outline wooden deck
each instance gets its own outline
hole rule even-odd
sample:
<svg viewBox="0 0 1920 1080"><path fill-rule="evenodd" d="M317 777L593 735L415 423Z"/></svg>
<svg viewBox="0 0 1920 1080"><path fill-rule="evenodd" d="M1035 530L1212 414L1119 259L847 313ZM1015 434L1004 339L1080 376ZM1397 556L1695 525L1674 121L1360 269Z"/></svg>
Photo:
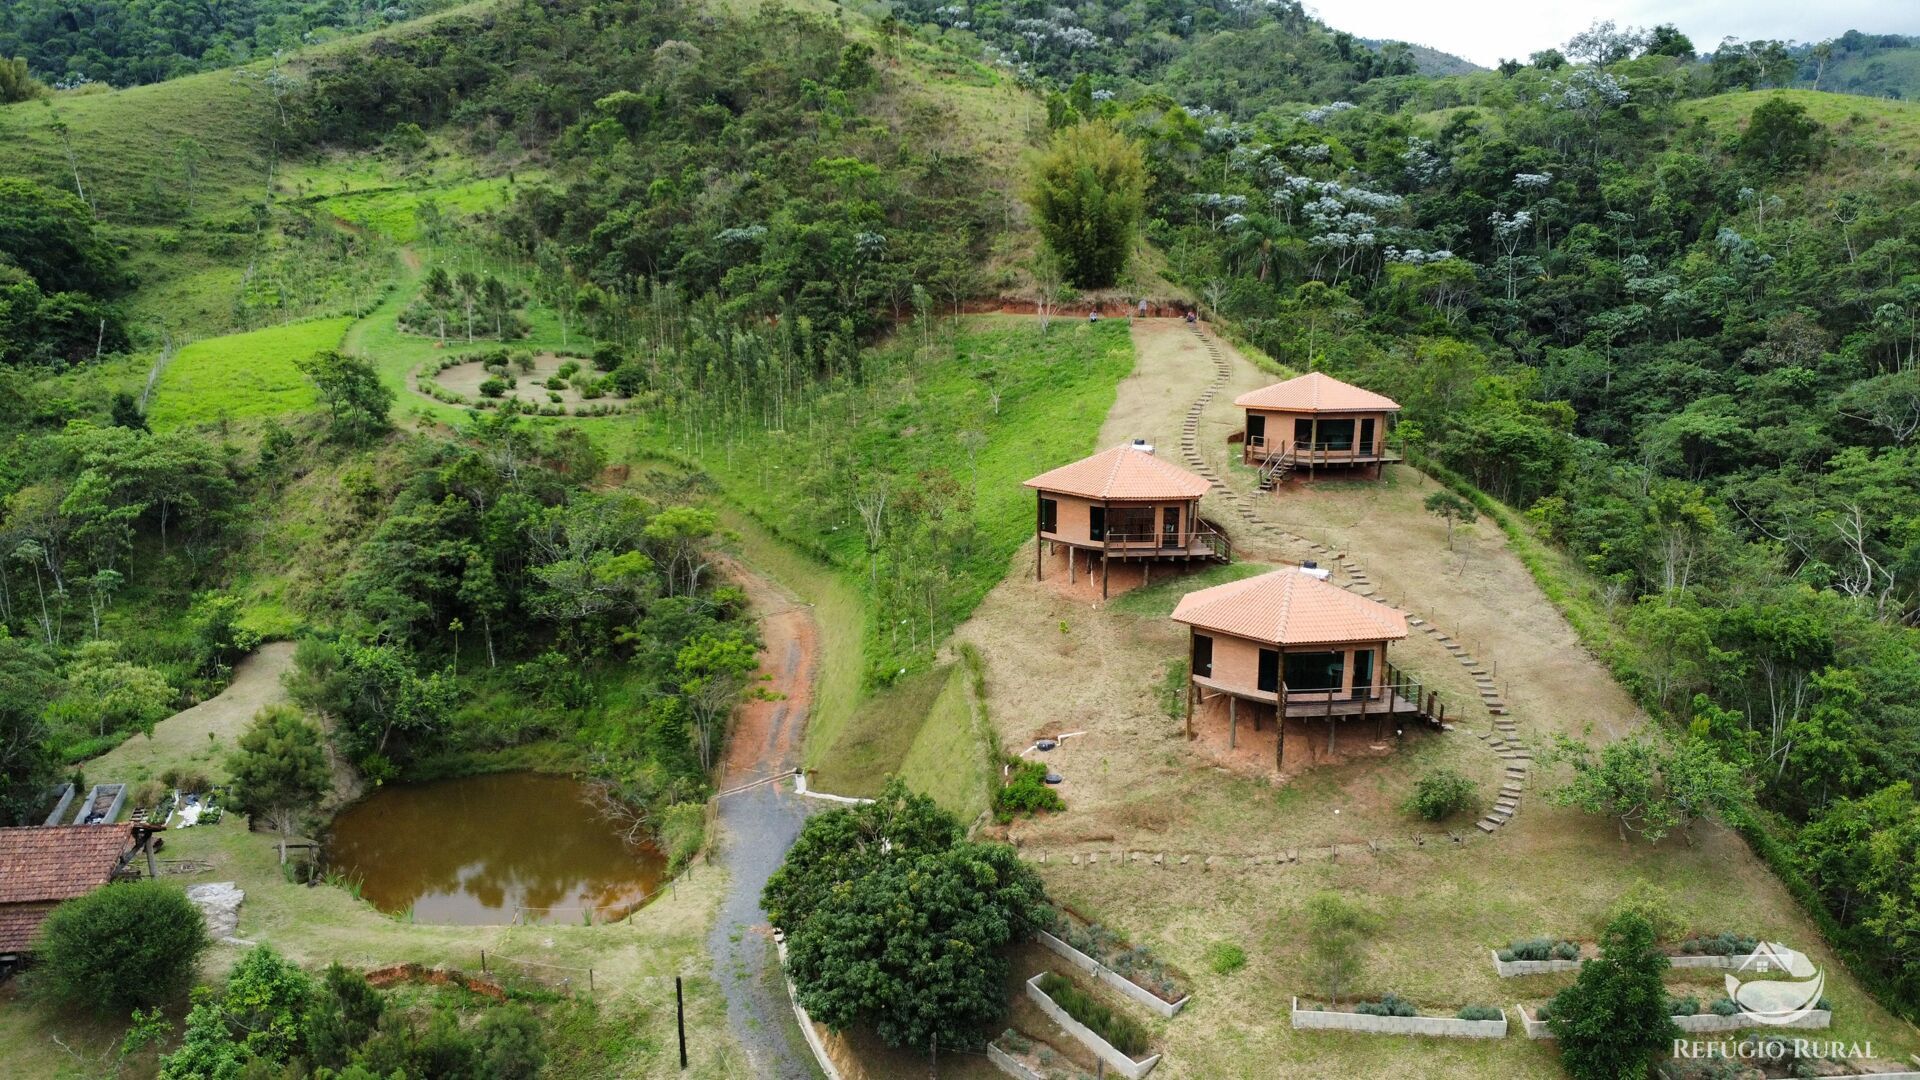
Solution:
<svg viewBox="0 0 1920 1080"><path fill-rule="evenodd" d="M1373 697L1355 694L1334 694L1312 691L1294 691L1285 693L1285 713L1287 717L1304 719L1399 715L1425 716L1425 712L1418 703L1397 692L1385 692ZM1203 690L1278 707L1283 697L1280 693L1234 686L1200 675L1192 675L1192 682Z"/></svg>

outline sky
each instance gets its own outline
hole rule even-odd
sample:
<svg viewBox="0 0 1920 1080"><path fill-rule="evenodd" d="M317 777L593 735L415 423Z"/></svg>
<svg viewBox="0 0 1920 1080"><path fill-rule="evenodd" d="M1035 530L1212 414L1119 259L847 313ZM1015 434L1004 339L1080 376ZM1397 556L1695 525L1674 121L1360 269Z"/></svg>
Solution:
<svg viewBox="0 0 1920 1080"><path fill-rule="evenodd" d="M1559 45L1597 19L1611 19L1623 26L1677 25L1702 51L1709 51L1729 34L1743 39L1766 38L1810 42L1834 37L1852 28L1871 33L1920 33L1920 5L1907 0L1591 0L1577 5L1553 0L1320 0L1308 3L1329 26L1368 38L1402 40L1433 47L1490 67L1505 57L1523 58L1537 50Z"/></svg>

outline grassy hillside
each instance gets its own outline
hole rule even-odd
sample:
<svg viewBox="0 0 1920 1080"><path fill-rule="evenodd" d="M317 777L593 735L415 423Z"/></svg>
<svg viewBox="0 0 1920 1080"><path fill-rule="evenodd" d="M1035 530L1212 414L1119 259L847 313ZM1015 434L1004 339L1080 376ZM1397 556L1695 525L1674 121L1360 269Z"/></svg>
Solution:
<svg viewBox="0 0 1920 1080"><path fill-rule="evenodd" d="M199 341L182 348L161 373L149 411L149 420L156 429L217 420L270 416L309 409L318 403L312 387L295 367L297 361L338 346L352 320L334 317Z"/></svg>
<svg viewBox="0 0 1920 1080"><path fill-rule="evenodd" d="M1890 100L1798 89L1736 92L1680 102L1678 108L1683 119L1704 121L1717 135L1728 136L1743 131L1755 107L1770 98L1782 97L1805 107L1809 116L1824 126L1840 151L1862 160L1882 162L1910 170L1920 158L1920 102Z"/></svg>

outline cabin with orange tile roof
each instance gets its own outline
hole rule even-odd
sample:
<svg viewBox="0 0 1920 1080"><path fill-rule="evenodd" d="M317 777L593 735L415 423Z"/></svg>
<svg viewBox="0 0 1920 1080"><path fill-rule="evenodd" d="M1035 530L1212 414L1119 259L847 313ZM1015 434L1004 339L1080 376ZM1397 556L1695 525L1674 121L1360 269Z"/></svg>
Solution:
<svg viewBox="0 0 1920 1080"><path fill-rule="evenodd" d="M1437 696L1388 660L1389 645L1408 636L1407 616L1397 609L1324 581L1305 568L1291 567L1186 594L1177 605L1171 619L1189 628L1189 683L1186 706L1187 736L1195 737L1194 710L1225 703L1227 749L1237 749L1242 719L1251 721L1255 734L1271 723L1275 768L1286 768L1287 731L1300 735L1324 725L1330 752L1339 727L1359 720L1373 736L1401 732L1409 719L1440 724Z"/></svg>
<svg viewBox="0 0 1920 1080"><path fill-rule="evenodd" d="M1401 406L1391 399L1317 371L1238 396L1233 403L1245 413L1245 427L1228 440L1242 442L1243 464L1260 467L1260 488L1267 491L1288 475L1300 471L1371 469L1377 477L1383 465L1401 460L1386 444L1387 433Z"/></svg>
<svg viewBox="0 0 1920 1080"><path fill-rule="evenodd" d="M1042 548L1066 546L1071 580L1078 555L1084 553L1089 574L1096 554L1100 559L1103 597L1107 591L1107 561L1231 561L1231 545L1223 531L1200 516L1198 503L1212 485L1206 478L1156 456L1152 447L1138 439L1042 474L1024 483L1036 491L1036 579L1043 576Z"/></svg>

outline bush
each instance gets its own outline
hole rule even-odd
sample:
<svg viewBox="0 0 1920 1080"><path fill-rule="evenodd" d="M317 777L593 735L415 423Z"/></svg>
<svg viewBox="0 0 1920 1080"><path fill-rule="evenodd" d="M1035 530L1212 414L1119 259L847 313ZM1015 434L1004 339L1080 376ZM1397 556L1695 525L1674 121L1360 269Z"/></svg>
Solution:
<svg viewBox="0 0 1920 1080"><path fill-rule="evenodd" d="M482 397L500 399L508 388L507 381L499 376L491 376L479 384L478 390Z"/></svg>
<svg viewBox="0 0 1920 1080"><path fill-rule="evenodd" d="M1003 824L1012 821L1016 815L1061 810L1065 808L1058 794L1044 782L1048 771L1043 763L1016 759L1011 763L1012 771L1006 784L994 793L993 807L995 819Z"/></svg>
<svg viewBox="0 0 1920 1080"><path fill-rule="evenodd" d="M1507 949L1500 950L1499 957L1504 962L1520 961L1543 961L1553 959L1578 959L1580 950L1578 944L1562 939L1536 938L1513 941Z"/></svg>
<svg viewBox="0 0 1920 1080"><path fill-rule="evenodd" d="M1660 887L1643 879L1631 886L1610 906L1600 924L1602 929L1627 913L1637 914L1651 925L1657 941L1671 940L1679 936L1685 926L1675 911L1670 896Z"/></svg>
<svg viewBox="0 0 1920 1080"><path fill-rule="evenodd" d="M1742 1011L1742 1007L1733 1000L1724 997L1714 1001L1710 1007L1711 1011L1714 1015L1723 1017L1736 1015Z"/></svg>
<svg viewBox="0 0 1920 1080"><path fill-rule="evenodd" d="M192 982L199 956L210 944L200 912L178 886L151 880L109 885L58 906L42 926L36 944L35 985L57 1001L123 1015L130 1008L157 1004L175 997Z"/></svg>
<svg viewBox="0 0 1920 1080"><path fill-rule="evenodd" d="M1474 785L1466 776L1451 768L1441 767L1429 771L1418 780L1407 805L1409 810L1424 820L1437 822L1472 808L1476 800Z"/></svg>
<svg viewBox="0 0 1920 1080"><path fill-rule="evenodd" d="M1054 972L1047 972L1039 979L1039 988L1072 1018L1085 1026L1130 1058L1137 1058L1147 1051L1148 1037L1144 1027L1127 1015L1116 1012L1090 995L1069 979Z"/></svg>
<svg viewBox="0 0 1920 1080"><path fill-rule="evenodd" d="M1360 1002L1354 1005L1352 1011L1358 1014L1393 1017L1412 1017L1420 1015L1418 1011L1410 1002L1389 991L1378 1002Z"/></svg>
<svg viewBox="0 0 1920 1080"><path fill-rule="evenodd" d="M1667 1046L1678 1033L1662 979L1670 963L1657 947L1652 924L1643 916L1630 911L1617 917L1602 933L1600 956L1584 965L1576 981L1554 997L1550 1025L1560 1045L1562 1063L1575 1080L1618 1080L1622 1077L1646 1075L1647 1059Z"/></svg>
<svg viewBox="0 0 1920 1080"><path fill-rule="evenodd" d="M669 805L661 813L657 832L663 853L667 856L670 870L678 871L702 848L705 838L705 804L698 802L681 802Z"/></svg>
<svg viewBox="0 0 1920 1080"><path fill-rule="evenodd" d="M1224 975L1238 970L1245 966L1246 958L1244 950L1238 945L1226 942L1217 942L1209 947L1207 955L1209 967L1217 974Z"/></svg>
<svg viewBox="0 0 1920 1080"><path fill-rule="evenodd" d="M1681 997L1667 997L1666 1011L1669 1016L1690 1016L1698 1014L1700 1010L1700 1004L1698 998L1692 995Z"/></svg>
<svg viewBox="0 0 1920 1080"><path fill-rule="evenodd" d="M1496 1021L1504 1018L1504 1011L1499 1008L1486 1006L1470 1005L1460 1009L1456 1015L1458 1019L1474 1021Z"/></svg>
<svg viewBox="0 0 1920 1080"><path fill-rule="evenodd" d="M1689 955L1728 956L1743 956L1751 954L1758 946L1758 940L1751 936L1723 932L1719 934L1692 936L1681 942L1679 950Z"/></svg>

